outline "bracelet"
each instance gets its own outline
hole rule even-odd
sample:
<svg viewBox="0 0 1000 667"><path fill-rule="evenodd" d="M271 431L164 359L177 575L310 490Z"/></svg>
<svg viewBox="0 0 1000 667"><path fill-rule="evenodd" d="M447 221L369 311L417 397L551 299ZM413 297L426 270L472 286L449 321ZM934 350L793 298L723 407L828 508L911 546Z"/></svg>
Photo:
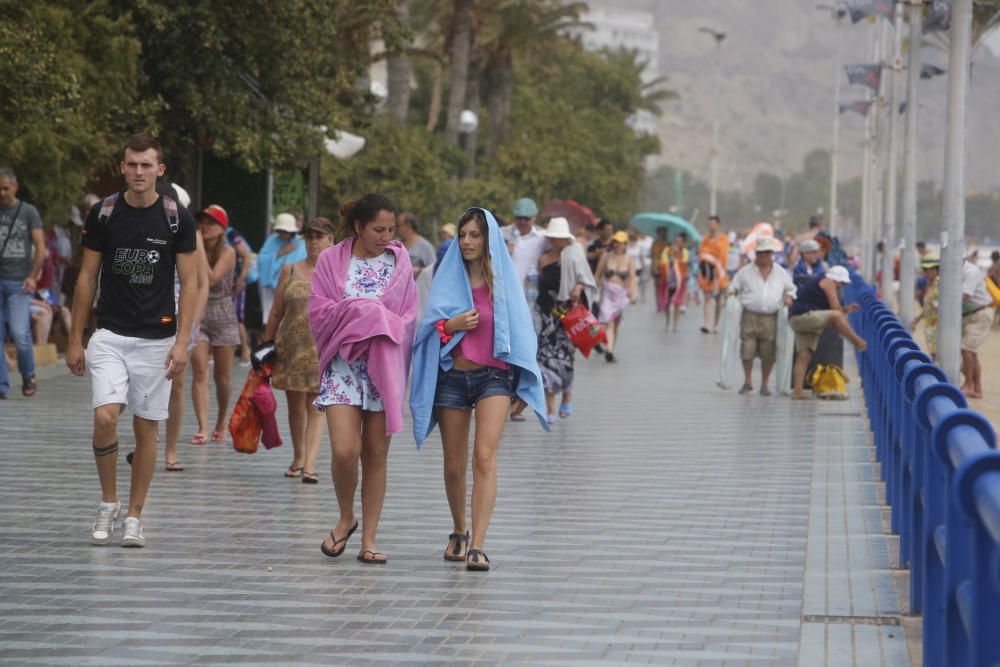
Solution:
<svg viewBox="0 0 1000 667"><path fill-rule="evenodd" d="M446 344L451 341L454 336L447 334L445 328L446 320L440 320L435 323L435 328L439 333L442 344Z"/></svg>

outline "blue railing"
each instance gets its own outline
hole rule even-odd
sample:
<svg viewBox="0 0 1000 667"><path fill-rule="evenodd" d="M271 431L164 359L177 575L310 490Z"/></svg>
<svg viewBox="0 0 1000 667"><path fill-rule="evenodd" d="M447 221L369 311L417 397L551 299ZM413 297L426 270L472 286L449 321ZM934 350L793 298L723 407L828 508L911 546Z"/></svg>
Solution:
<svg viewBox="0 0 1000 667"><path fill-rule="evenodd" d="M965 397L919 347L897 317L876 298L873 289L857 276L846 289L846 302L860 304L860 310L850 316L852 325L868 343L868 351L857 355L875 448L891 511L891 530L900 536L900 562L911 569L910 611L923 616L923 661L928 667L984 666L1000 664L1000 453L996 449L996 434L988 420L968 408Z"/></svg>

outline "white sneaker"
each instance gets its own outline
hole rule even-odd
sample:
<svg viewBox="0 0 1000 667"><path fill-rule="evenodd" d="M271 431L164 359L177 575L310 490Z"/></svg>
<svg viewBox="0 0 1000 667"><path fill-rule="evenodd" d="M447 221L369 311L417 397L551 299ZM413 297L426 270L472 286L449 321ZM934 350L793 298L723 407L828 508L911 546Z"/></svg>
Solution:
<svg viewBox="0 0 1000 667"><path fill-rule="evenodd" d="M101 502L99 505L97 516L92 527L91 543L95 545L108 545L112 540L114 529L114 525L118 517L120 510L120 502L108 503Z"/></svg>
<svg viewBox="0 0 1000 667"><path fill-rule="evenodd" d="M142 530L141 524L138 518L132 517L127 517L123 523L123 535L121 545L123 547L133 547L138 548L145 546L145 541Z"/></svg>

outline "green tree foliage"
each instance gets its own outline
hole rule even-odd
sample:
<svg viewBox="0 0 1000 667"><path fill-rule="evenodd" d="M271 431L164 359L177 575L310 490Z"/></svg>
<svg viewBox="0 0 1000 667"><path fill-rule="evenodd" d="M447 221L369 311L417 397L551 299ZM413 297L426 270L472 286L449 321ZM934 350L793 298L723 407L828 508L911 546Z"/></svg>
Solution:
<svg viewBox="0 0 1000 667"><path fill-rule="evenodd" d="M23 195L33 201L46 217L54 216L60 224L70 202L81 200L87 181L117 165L121 138L130 124L155 127L152 116L156 108L155 101L136 100L134 94L144 77L133 56L140 49L128 19L111 17L107 3L101 0L83 4L69 0L24 3L13 0L1 0L0 11L0 99L4 100L3 121L0 125L0 165L13 167L18 173Z"/></svg>

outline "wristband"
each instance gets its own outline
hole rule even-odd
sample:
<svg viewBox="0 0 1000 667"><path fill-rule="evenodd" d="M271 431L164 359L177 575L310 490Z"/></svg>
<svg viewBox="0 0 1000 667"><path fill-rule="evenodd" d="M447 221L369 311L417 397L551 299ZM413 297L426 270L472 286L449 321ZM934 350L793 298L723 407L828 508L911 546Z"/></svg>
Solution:
<svg viewBox="0 0 1000 667"><path fill-rule="evenodd" d="M439 333L442 344L446 344L451 341L454 336L447 334L445 328L446 320L440 320L435 323L435 327Z"/></svg>

